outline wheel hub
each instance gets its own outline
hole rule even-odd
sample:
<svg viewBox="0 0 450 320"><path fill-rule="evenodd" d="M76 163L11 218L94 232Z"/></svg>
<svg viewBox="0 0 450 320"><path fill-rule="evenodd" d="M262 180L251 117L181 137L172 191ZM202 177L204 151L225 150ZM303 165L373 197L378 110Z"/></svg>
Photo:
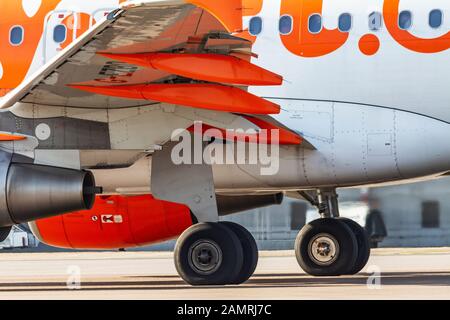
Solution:
<svg viewBox="0 0 450 320"><path fill-rule="evenodd" d="M189 263L190 267L198 273L204 275L209 275L213 273L218 270L222 262L222 252L219 246L214 241L210 240L205 240L201 239L203 240L199 240L192 245L189 250Z"/></svg>
<svg viewBox="0 0 450 320"><path fill-rule="evenodd" d="M339 245L336 239L332 235L328 234L317 234L310 242L308 248L308 253L310 257L313 261L319 265L324 266L328 266L335 262L339 255Z"/></svg>

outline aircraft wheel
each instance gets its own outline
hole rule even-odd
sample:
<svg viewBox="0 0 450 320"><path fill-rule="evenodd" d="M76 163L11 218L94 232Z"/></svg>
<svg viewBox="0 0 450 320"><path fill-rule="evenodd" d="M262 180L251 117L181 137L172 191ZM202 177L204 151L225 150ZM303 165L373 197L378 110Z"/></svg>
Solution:
<svg viewBox="0 0 450 320"><path fill-rule="evenodd" d="M243 264L241 269L236 278L232 283L235 284L241 284L247 281L253 274L257 266L258 260L258 249L257 244L253 236L247 229L240 225L232 222L225 221L220 223L227 227L237 235L239 239L243 249Z"/></svg>
<svg viewBox="0 0 450 320"><path fill-rule="evenodd" d="M305 226L299 233L296 239L295 246L295 251L297 260L302 269L307 273L314 276L335 276L345 274L354 266L358 253L358 248L356 238L350 228L343 222L339 220L331 218L324 218L313 221Z"/></svg>
<svg viewBox="0 0 450 320"><path fill-rule="evenodd" d="M223 285L232 283L237 277L242 268L243 262L243 248L237 235L228 228L218 223L199 223L189 228L181 235L177 241L174 254L175 266L180 276L188 283L192 285Z"/></svg>
<svg viewBox="0 0 450 320"><path fill-rule="evenodd" d="M356 222L350 219L346 218L337 218L346 224L352 231L355 236L357 242L358 248L358 254L354 266L345 274L352 275L357 274L364 268L367 263L369 259L371 250L370 249L370 243L369 238L365 229Z"/></svg>

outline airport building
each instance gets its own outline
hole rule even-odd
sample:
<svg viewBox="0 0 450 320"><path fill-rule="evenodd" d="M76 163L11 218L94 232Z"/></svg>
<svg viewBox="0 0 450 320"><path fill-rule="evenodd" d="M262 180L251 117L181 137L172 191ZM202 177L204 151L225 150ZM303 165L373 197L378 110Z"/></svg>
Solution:
<svg viewBox="0 0 450 320"><path fill-rule="evenodd" d="M351 217L362 222L371 210L376 210L380 213L386 227L387 235L379 245L381 247L437 247L450 245L450 178L445 178L432 181L363 190L340 190L340 200L344 208L341 214L349 216L345 211L348 203L352 202L361 203L367 203L367 208L363 205L358 206L359 212ZM298 230L311 218L308 213L314 211L304 202L287 199L283 205L259 209L253 214L243 213L226 219L241 223L249 228L257 239L261 249L292 249Z"/></svg>
<svg viewBox="0 0 450 320"><path fill-rule="evenodd" d="M370 189L368 190L355 189L339 190L340 198L343 209L341 214L345 215L349 203L358 203L359 212L351 214L354 219L363 222L372 209L380 212L388 235L379 243L379 247L441 247L450 245L450 178L443 178L438 180ZM286 198L282 205L258 209L226 217L224 219L242 224L250 230L257 240L260 249L269 250L292 249L298 232L306 222L314 218L312 214L316 211L304 202ZM173 243L154 246L154 249L171 248Z"/></svg>
<svg viewBox="0 0 450 320"><path fill-rule="evenodd" d="M386 237L379 243L379 247L437 247L450 245L450 177L432 181L386 187L374 188L368 190L354 189L340 190L341 214L345 216L349 216L364 225L368 215L371 211L376 210L380 213L387 232ZM298 232L307 222L316 218L316 210L305 202L286 198L282 205L262 208L226 217L222 219L236 222L243 225L251 231L258 243L260 250L271 250L292 249ZM22 247L23 237L24 228L15 228L10 237L4 244L4 248ZM169 250L173 248L174 240L166 243L156 245L138 250ZM27 243L34 247L37 240L29 233ZM349 208L354 208L352 212L348 213ZM21 245L12 245L19 241Z"/></svg>
<svg viewBox="0 0 450 320"><path fill-rule="evenodd" d="M397 186L371 189L370 196L379 202L380 211L383 213L383 217L388 230L388 235L381 246L389 247L396 246L405 247L450 246L450 177L437 180Z"/></svg>

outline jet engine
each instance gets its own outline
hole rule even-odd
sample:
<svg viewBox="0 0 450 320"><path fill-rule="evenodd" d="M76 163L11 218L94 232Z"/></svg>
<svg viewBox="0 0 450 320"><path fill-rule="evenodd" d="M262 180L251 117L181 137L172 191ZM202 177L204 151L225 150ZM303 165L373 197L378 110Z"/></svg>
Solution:
<svg viewBox="0 0 450 320"><path fill-rule="evenodd" d="M33 164L31 159L6 152L0 150L0 227L8 227L13 225L68 212L92 208L95 198L95 194L100 191L95 185L95 180L92 172Z"/></svg>
<svg viewBox="0 0 450 320"><path fill-rule="evenodd" d="M193 224L189 208L183 205L157 200L150 195L140 196L97 196L94 207L87 211L81 211L59 216L38 220L29 224L34 235L41 241L51 246L76 249L113 249L137 247L165 241L176 237Z"/></svg>
<svg viewBox="0 0 450 320"><path fill-rule="evenodd" d="M113 249L137 247L161 242L175 238L196 222L187 206L155 199L152 195L126 196L112 195L110 196L97 196L94 207L90 210L82 211L39 220L29 223L31 230L39 240L51 246L75 249ZM280 203L282 199L281 193L273 195L241 196L217 196L219 214L225 215L254 208Z"/></svg>

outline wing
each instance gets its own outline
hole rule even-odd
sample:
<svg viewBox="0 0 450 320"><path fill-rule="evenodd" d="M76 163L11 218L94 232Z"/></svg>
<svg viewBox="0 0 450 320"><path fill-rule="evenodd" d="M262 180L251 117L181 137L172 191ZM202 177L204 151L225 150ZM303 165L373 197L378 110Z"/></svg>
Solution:
<svg viewBox="0 0 450 320"><path fill-rule="evenodd" d="M234 35L242 31L242 0L213 1L205 0L178 0L158 1L143 0L124 3L120 8L112 12L9 94L1 101L0 108L8 108L19 102L23 105L52 107L100 109L120 109L154 105L163 103L186 107L253 117L259 120L251 121L252 125L273 127L273 118L266 119L267 115L279 113L279 106L247 92L246 87L250 85L281 85L282 77L251 63L252 51L252 42ZM302 138L287 128L282 128L287 144L301 144Z"/></svg>

